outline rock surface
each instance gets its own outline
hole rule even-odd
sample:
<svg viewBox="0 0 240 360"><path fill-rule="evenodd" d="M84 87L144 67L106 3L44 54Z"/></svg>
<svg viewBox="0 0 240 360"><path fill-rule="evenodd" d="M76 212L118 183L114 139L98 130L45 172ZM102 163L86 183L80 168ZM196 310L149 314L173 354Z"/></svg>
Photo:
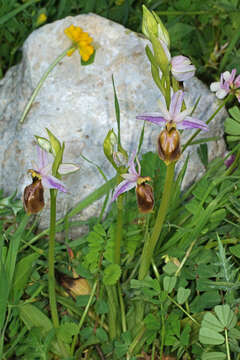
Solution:
<svg viewBox="0 0 240 360"><path fill-rule="evenodd" d="M0 83L0 141L1 145L0 160L0 186L7 194L17 189L20 196L25 186L31 182L26 175L27 169L32 168L31 161L35 159L34 135L46 136L45 127L49 128L60 140L65 142L65 162L72 162L80 165L80 171L64 180L71 192L66 195L60 194L58 205L58 218L104 182L95 167L80 159L81 153L101 167L109 178L114 175L114 170L105 158L102 148L103 141L109 129L116 127L113 91L111 77L113 73L121 111L122 145L130 152L136 148L143 122L135 119L136 115L149 111L158 111L159 92L151 77L150 67L144 49L147 42L142 36L130 31L118 24L93 14L71 17L46 25L33 32L26 41L23 47L23 58L20 64L10 69ZM22 111L43 73L59 54L69 46L70 42L63 30L72 23L81 27L91 35L98 47L93 65L81 67L78 51L71 57L65 57L55 68L48 77L38 95L23 125L18 126ZM206 121L217 106L217 99L198 79L194 78L186 83L187 104L193 104L201 94L201 99L195 115ZM184 186L188 185L204 170L196 154L195 147L190 147L191 156ZM142 151L155 151L157 135L161 129L157 126L147 123L145 129L145 135ZM223 132L222 122L226 114L223 109L212 123L206 136L222 136ZM208 144L211 158L223 154L225 148L223 139ZM96 213L99 207L99 201L88 208L81 216L85 218ZM48 226L48 210L41 213L41 226ZM184 140L191 136L191 131L184 131ZM179 169L188 151L177 164Z"/></svg>

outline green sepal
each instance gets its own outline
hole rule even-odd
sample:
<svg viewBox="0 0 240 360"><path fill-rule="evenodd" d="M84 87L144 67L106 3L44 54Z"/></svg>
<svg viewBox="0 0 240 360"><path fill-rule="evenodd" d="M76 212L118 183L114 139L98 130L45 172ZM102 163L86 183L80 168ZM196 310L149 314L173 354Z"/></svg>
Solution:
<svg viewBox="0 0 240 360"><path fill-rule="evenodd" d="M118 168L115 162L113 157L116 146L117 148L118 139L117 141L117 136L112 128L110 131L109 129L107 136L106 136L104 141L103 146L104 153L107 158L116 170L118 170Z"/></svg>
<svg viewBox="0 0 240 360"><path fill-rule="evenodd" d="M52 148L50 143L49 140L43 137L42 137L35 135L34 135L36 139L38 144L41 148L49 153L53 152L52 151Z"/></svg>
<svg viewBox="0 0 240 360"><path fill-rule="evenodd" d="M47 128L46 127L47 134L48 132L49 141L51 145L52 151L52 153L56 156L61 149L61 144L60 142L51 131Z"/></svg>
<svg viewBox="0 0 240 360"><path fill-rule="evenodd" d="M61 179L61 177L59 173L58 172L59 167L62 163L63 154L65 146L65 143L63 142L62 146L56 155L52 166L52 175L60 179Z"/></svg>

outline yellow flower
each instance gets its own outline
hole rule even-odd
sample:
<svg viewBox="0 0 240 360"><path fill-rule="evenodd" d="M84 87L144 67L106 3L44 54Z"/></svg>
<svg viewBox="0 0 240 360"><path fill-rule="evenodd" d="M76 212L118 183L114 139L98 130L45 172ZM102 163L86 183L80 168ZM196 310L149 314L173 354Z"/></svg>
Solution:
<svg viewBox="0 0 240 360"><path fill-rule="evenodd" d="M69 26L69 27L64 30L65 34L72 40L74 48L69 50L67 54L70 57L77 48L79 52L81 57L84 61L88 61L90 57L93 53L94 52L94 48L91 44L93 40L88 34L89 33L85 32L79 27L72 25Z"/></svg>

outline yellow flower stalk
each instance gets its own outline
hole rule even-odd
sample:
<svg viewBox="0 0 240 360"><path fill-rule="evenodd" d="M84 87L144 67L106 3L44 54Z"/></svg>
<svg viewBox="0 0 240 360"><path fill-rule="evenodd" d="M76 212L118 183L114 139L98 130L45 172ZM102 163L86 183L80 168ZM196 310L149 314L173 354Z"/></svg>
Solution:
<svg viewBox="0 0 240 360"><path fill-rule="evenodd" d="M76 49L78 49L80 55L83 60L84 61L88 61L90 57L94 52L94 48L91 44L93 40L88 34L89 33L85 32L79 27L72 25L69 26L69 27L64 30L65 34L72 40L73 44L73 48L68 51L67 56L71 56Z"/></svg>

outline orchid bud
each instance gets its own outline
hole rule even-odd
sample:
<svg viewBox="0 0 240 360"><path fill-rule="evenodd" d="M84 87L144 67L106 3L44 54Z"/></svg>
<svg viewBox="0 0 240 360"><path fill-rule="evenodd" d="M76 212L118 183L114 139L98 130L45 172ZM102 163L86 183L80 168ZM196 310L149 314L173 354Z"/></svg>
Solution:
<svg viewBox="0 0 240 360"><path fill-rule="evenodd" d="M44 206L44 191L41 180L36 176L32 175L32 184L28 185L24 190L23 200L23 204L26 212L28 215L33 214L35 214L42 210Z"/></svg>
<svg viewBox="0 0 240 360"><path fill-rule="evenodd" d="M152 187L148 184L146 184L146 181L151 181L150 177L139 177L138 182L137 180L136 192L137 198L138 208L141 213L146 213L144 214L151 212L154 206L154 198L153 191Z"/></svg>
<svg viewBox="0 0 240 360"><path fill-rule="evenodd" d="M171 122L170 122L166 124L165 130L161 131L161 132L158 138L158 152L159 156L165 163L167 166L170 163L178 160L181 154L180 141L180 135L177 129L176 128L176 124Z"/></svg>
<svg viewBox="0 0 240 360"><path fill-rule="evenodd" d="M168 32L158 15L153 11L153 12L149 11L143 4L143 11L142 30L143 34L151 41L152 36L154 36L165 43L169 49L170 45L170 40Z"/></svg>
<svg viewBox="0 0 240 360"><path fill-rule="evenodd" d="M193 77L196 69L194 65L191 64L191 60L185 56L179 55L180 56L176 56L171 59L171 64L172 66L171 71L174 77L177 81L185 81Z"/></svg>

